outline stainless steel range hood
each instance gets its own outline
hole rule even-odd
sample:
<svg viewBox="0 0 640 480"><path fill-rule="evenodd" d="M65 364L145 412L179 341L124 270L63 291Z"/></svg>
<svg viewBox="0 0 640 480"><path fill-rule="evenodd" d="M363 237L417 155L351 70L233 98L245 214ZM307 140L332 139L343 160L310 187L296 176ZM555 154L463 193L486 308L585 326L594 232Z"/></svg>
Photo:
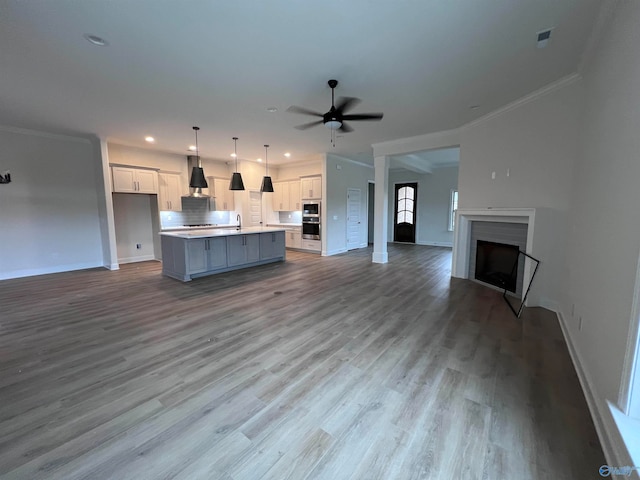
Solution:
<svg viewBox="0 0 640 480"><path fill-rule="evenodd" d="M199 156L187 156L188 168L191 172L189 187L190 191L188 197L203 198L209 198L209 195L203 194L203 189L209 188L206 180Z"/></svg>

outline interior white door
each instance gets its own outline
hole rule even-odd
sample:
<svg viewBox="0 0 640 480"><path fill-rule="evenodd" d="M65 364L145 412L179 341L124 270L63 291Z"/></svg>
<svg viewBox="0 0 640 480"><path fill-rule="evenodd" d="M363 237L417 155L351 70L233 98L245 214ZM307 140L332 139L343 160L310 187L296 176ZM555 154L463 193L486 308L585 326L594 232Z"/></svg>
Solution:
<svg viewBox="0 0 640 480"><path fill-rule="evenodd" d="M355 249L360 247L361 229L361 190L349 188L347 192L347 250Z"/></svg>
<svg viewBox="0 0 640 480"><path fill-rule="evenodd" d="M250 193L250 226L262 226L262 195L260 191L251 190Z"/></svg>

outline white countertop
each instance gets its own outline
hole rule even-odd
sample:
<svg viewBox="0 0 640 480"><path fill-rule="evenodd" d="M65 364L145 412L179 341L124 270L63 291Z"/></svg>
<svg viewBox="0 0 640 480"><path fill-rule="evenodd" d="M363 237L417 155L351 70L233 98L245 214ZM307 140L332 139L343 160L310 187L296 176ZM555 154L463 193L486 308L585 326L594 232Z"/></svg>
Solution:
<svg viewBox="0 0 640 480"><path fill-rule="evenodd" d="M291 227L301 227L301 223L282 223L278 222L274 223L270 222L266 225L268 226L272 226Z"/></svg>
<svg viewBox="0 0 640 480"><path fill-rule="evenodd" d="M179 226L162 228L160 232L173 232L182 230L183 231L195 230L210 229L231 228L235 228L236 224L213 224L205 227L201 226Z"/></svg>
<svg viewBox="0 0 640 480"><path fill-rule="evenodd" d="M235 228L206 228L190 230L176 231L161 231L160 235L187 239L200 238L205 238L225 236L230 236L248 234L264 233L284 231L284 228L274 227L244 227L239 230Z"/></svg>

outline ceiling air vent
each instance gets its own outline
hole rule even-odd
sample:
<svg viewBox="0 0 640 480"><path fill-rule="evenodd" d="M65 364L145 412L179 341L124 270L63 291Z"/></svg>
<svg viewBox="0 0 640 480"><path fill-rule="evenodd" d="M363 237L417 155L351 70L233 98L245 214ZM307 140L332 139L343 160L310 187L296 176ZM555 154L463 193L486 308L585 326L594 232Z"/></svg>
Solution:
<svg viewBox="0 0 640 480"><path fill-rule="evenodd" d="M543 48L547 46L551 33L552 29L548 29L537 33L537 48Z"/></svg>

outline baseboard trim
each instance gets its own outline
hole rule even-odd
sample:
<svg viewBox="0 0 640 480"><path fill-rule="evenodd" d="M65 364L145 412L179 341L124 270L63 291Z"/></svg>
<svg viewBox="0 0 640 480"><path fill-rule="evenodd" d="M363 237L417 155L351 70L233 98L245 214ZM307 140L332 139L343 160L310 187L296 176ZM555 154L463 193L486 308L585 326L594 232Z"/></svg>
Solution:
<svg viewBox="0 0 640 480"><path fill-rule="evenodd" d="M562 311L556 311L561 329L573 364L577 374L580 383L604 453L606 460L610 466L619 466L632 465L630 456L629 456L625 445L620 435L608 405L602 404L595 394L595 389L592 381L587 371L582 368L583 363L579 353L575 347L569 333L569 328Z"/></svg>
<svg viewBox="0 0 640 480"><path fill-rule="evenodd" d="M146 255L142 256L131 257L119 258L117 263L122 264L133 263L146 261L157 260L154 255Z"/></svg>
<svg viewBox="0 0 640 480"><path fill-rule="evenodd" d="M443 242L423 241L417 241L416 244L419 245L431 246L446 247L452 248L454 243L450 242Z"/></svg>
<svg viewBox="0 0 640 480"><path fill-rule="evenodd" d="M322 256L330 256L338 254L345 253L348 251L346 248L341 248L339 249L332 250L330 251L326 251L322 253Z"/></svg>

